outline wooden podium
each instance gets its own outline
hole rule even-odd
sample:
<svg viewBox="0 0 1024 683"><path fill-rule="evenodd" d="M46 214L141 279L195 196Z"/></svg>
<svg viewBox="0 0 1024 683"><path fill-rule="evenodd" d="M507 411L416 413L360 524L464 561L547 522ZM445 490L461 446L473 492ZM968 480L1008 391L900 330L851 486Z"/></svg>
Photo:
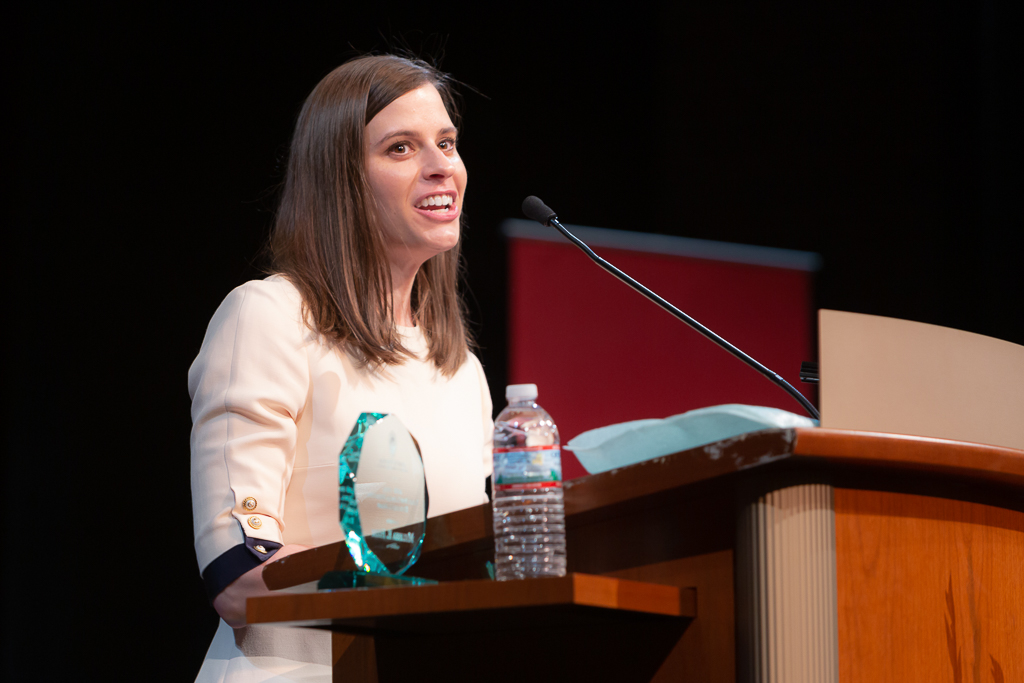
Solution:
<svg viewBox="0 0 1024 683"><path fill-rule="evenodd" d="M336 681L460 680L759 681L1024 681L1024 451L941 439L825 429L791 429L758 432L569 482L565 486L570 576L560 579L497 583L485 580L485 563L494 557L489 505L430 519L423 556L411 573L443 582L436 586L275 595L248 601L249 621L332 629ZM332 545L289 556L268 566L264 575L271 589L315 581L328 570L352 567L344 546Z"/></svg>

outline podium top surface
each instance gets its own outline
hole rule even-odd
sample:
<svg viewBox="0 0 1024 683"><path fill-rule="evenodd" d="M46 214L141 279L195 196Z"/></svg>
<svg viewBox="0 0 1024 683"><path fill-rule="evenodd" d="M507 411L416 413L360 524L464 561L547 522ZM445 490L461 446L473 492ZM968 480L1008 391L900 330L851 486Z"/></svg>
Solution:
<svg viewBox="0 0 1024 683"><path fill-rule="evenodd" d="M754 432L602 473L566 482L566 515L581 514L596 508L720 477L785 463L796 465L835 465L909 472L926 472L955 477L959 480L1001 484L1024 490L1024 450L927 437L817 428L797 428Z"/></svg>
<svg viewBox="0 0 1024 683"><path fill-rule="evenodd" d="M881 486L893 480L937 480L955 485L955 496L972 485L998 489L1020 504L1024 499L1024 450L935 438L817 428L763 430L564 483L566 522L570 529L598 516L623 514L623 506L643 508L651 497L676 495L676 491L742 478L759 482L770 480L775 471L841 471L834 483L841 486L843 476L860 475L857 486ZM475 552L485 556L493 554L493 535L490 506L486 504L429 519L422 556L413 573L430 577L424 570L431 562ZM266 566L263 576L268 588L278 589L317 580L330 570L356 569L343 543L335 543L291 555ZM998 505L1009 497L986 497L986 504Z"/></svg>

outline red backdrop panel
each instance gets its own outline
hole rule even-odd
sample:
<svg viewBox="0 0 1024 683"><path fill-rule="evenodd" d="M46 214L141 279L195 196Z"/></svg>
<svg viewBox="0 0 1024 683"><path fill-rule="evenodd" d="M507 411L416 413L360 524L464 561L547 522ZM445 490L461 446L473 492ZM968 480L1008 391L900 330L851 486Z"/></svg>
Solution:
<svg viewBox="0 0 1024 683"><path fill-rule="evenodd" d="M563 444L583 431L613 423L646 418L661 418L709 405L740 403L776 407L803 414L800 404L765 378L598 267L573 245L518 238L509 239L510 315L509 382L538 384L539 402L549 411L559 428ZM814 401L809 385L799 383L799 363L816 358L812 348L812 274L807 271L599 247L597 253L777 373ZM564 458L565 478L585 474L574 457Z"/></svg>

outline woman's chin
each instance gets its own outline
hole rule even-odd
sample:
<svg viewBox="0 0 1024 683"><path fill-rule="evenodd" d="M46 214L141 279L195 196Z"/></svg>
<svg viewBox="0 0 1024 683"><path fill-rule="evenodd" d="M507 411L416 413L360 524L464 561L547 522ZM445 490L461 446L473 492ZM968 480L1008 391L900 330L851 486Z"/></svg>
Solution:
<svg viewBox="0 0 1024 683"><path fill-rule="evenodd" d="M458 244L460 237L460 228L459 221L457 218L450 223L440 225L425 236L426 240L425 246L434 252L432 255L450 250Z"/></svg>
<svg viewBox="0 0 1024 683"><path fill-rule="evenodd" d="M416 269L431 258L449 251L457 245L459 240L459 232L457 226L455 229L441 234L434 234L413 243L407 242L388 245L389 259L393 265L404 271L411 269Z"/></svg>

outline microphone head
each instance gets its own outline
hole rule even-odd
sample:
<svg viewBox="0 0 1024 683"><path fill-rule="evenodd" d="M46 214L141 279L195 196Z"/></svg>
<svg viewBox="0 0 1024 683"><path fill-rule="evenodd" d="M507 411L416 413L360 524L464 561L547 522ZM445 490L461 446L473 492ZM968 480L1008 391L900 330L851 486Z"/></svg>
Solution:
<svg viewBox="0 0 1024 683"><path fill-rule="evenodd" d="M538 197L530 195L524 200L522 206L522 211L527 217L547 226L550 226L550 220L557 217L557 214L541 200Z"/></svg>

